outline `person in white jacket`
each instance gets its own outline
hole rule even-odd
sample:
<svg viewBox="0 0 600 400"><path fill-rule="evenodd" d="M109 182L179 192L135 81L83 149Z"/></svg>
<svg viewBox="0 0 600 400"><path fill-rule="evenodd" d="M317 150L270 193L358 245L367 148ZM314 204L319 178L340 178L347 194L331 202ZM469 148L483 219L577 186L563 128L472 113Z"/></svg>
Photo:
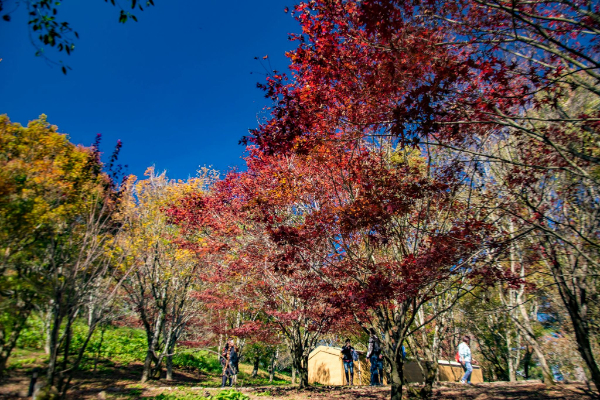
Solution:
<svg viewBox="0 0 600 400"><path fill-rule="evenodd" d="M462 366L465 371L464 375L461 379L460 383L464 384L466 383L471 384L470 380L472 372L472 360L471 351L469 345L470 341L470 337L465 335L463 338L463 342L460 343L458 347L459 359Z"/></svg>

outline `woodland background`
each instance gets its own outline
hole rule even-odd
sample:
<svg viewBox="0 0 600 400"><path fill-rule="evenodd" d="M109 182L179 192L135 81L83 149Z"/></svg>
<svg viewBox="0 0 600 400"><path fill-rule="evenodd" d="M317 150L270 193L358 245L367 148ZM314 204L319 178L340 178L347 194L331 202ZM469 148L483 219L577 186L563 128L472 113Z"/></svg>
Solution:
<svg viewBox="0 0 600 400"><path fill-rule="evenodd" d="M257 126L244 138L246 170L222 173L206 168L188 180L172 180L150 167L143 178L126 175L118 160L121 142L103 162L99 136L91 147L75 145L43 116L24 127L0 116L0 375L21 368L12 355L38 349L48 389L56 396L67 397L79 370L96 370L107 358L120 363L140 362L139 380L172 379L176 367L218 372L214 353L229 335L236 337L244 359L254 367L287 373L302 388L308 387L307 356L317 344L339 345L348 336L360 348L367 342L366 330L373 326L382 336L386 370L393 400L407 394L432 398L438 359L453 359L461 336L469 333L487 381L542 380L546 386L563 381L583 381L592 394L600 387L599 351L600 143L599 3L588 0L335 1L313 0L290 8L302 31L289 37L297 48L287 53L290 64L287 72L270 71L259 87L271 103ZM45 1L28 1L32 11L31 28L42 44L68 53L72 43L64 37L71 29L54 18L58 5ZM423 387L404 389L402 344L411 360L419 361L427 378ZM123 8L120 23L133 17Z"/></svg>

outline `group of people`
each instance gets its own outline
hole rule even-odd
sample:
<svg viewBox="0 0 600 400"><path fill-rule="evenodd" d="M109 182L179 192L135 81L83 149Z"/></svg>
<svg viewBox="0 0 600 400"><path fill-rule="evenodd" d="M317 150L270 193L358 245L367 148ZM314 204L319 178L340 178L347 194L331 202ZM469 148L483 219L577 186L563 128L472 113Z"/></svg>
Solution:
<svg viewBox="0 0 600 400"><path fill-rule="evenodd" d="M368 344L368 350L366 356L370 363L370 386L379 386L383 384L383 361L382 348L380 340L376 333L375 329L371 328ZM239 349L235 346L233 338L229 338L220 356L220 361L223 369L222 376L222 388L227 385L232 386L235 382L238 371L239 357ZM464 336L462 341L458 347L456 358L461 364L465 372L459 383L470 384L472 369L472 359L470 347L470 336ZM359 360L359 356L355 349L351 345L350 339L346 339L345 345L343 346L341 351L346 380L347 385L353 385L354 377L354 362ZM403 358L405 355L404 346L402 352Z"/></svg>
<svg viewBox="0 0 600 400"><path fill-rule="evenodd" d="M383 384L383 361L382 348L380 340L376 333L375 329L371 328L368 344L368 350L366 356L370 363L370 386L379 386ZM463 341L459 344L456 359L459 361L465 372L460 381L463 384L470 384L472 371L472 359L470 347L470 336L464 336ZM351 345L350 339L347 339L341 351L346 380L346 385L353 385L354 375L354 362L359 360L356 350ZM405 357L405 349L402 345L402 356Z"/></svg>
<svg viewBox="0 0 600 400"><path fill-rule="evenodd" d="M371 327L368 345L367 359L370 361L371 366L370 371L371 375L370 382L371 386L378 386L383 384L382 380L383 372L383 358L380 340L377 336L375 330ZM354 348L351 345L350 339L346 339L345 345L343 346L341 351L346 381L347 385L353 385L354 375L354 362L359 360L358 354Z"/></svg>

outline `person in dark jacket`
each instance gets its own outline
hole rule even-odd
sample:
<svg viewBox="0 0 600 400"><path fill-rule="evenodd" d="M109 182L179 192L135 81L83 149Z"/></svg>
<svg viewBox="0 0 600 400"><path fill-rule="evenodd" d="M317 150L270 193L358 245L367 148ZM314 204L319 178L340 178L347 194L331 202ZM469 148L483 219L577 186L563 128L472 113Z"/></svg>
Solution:
<svg viewBox="0 0 600 400"><path fill-rule="evenodd" d="M237 375L239 371L239 350L238 346L233 345L232 347L231 345L229 356L230 364L233 374L230 382L232 382L234 384L238 383L237 382ZM230 384L231 387L231 383Z"/></svg>
<svg viewBox="0 0 600 400"><path fill-rule="evenodd" d="M237 354L234 349L234 342L233 338L229 338L221 354L220 361L223 369L222 374L222 387L226 386L227 381L229 381L229 386L233 385L232 378L235 374L234 375L233 365L231 361L231 353L233 349L235 356L235 361L237 364Z"/></svg>
<svg viewBox="0 0 600 400"><path fill-rule="evenodd" d="M350 339L346 339L345 346L343 346L341 351L342 355L342 359L345 372L346 381L347 385L353 385L354 369L354 362L353 355L355 350L351 345ZM348 377L350 373L350 378Z"/></svg>
<svg viewBox="0 0 600 400"><path fill-rule="evenodd" d="M371 364L370 373L371 371L371 386L375 386L382 385L383 379L383 358L381 352L381 343L378 337L374 328L371 328L368 346L367 359L369 359Z"/></svg>

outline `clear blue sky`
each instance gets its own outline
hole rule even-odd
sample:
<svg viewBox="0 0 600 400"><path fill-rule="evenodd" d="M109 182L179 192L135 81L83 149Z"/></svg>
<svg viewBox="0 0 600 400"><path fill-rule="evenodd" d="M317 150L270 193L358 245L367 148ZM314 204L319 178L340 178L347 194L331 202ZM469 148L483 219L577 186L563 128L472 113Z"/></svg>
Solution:
<svg viewBox="0 0 600 400"><path fill-rule="evenodd" d="M170 177L184 179L195 174L199 166L210 165L224 172L231 166L243 167L243 147L237 143L247 130L257 126L257 118L266 102L256 83L264 79L264 70L254 58L268 55L273 69L287 70L288 61L283 54L296 46L287 39L289 32L299 32L300 28L290 14L283 13L286 5L292 8L293 2L286 0L246 1L197 1L155 0L155 6L136 13L139 22L118 23L118 9L100 0L70 1L61 4L59 17L69 22L80 35L73 55L48 53L53 60L62 60L73 69L65 77L59 69L34 56L35 50L29 40L24 6L13 14L11 22L0 22L0 114L7 114L12 121L25 125L43 113L76 143L91 145L97 132L103 135L103 151L109 154L118 138L124 145L119 162L129 165L128 172L141 176L148 166L155 165L158 170L166 170Z"/></svg>

